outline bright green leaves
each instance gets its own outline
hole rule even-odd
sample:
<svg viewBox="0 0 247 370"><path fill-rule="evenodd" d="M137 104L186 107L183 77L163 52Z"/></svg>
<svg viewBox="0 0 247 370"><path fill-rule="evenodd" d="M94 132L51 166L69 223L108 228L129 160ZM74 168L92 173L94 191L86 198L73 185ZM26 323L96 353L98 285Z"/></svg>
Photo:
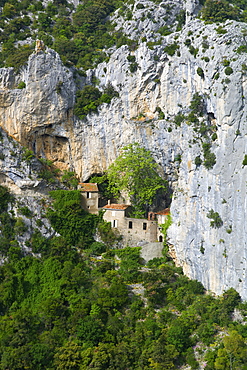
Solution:
<svg viewBox="0 0 247 370"><path fill-rule="evenodd" d="M161 178L158 172L158 165L151 156L151 152L142 147L137 143L131 144L123 148L121 154L109 168L108 172L109 188L114 195L118 196L120 192L127 193L133 207L135 215L143 215L144 213L153 202L158 192L166 190L167 186L165 180Z"/></svg>
<svg viewBox="0 0 247 370"><path fill-rule="evenodd" d="M98 217L95 215L88 214L82 209L81 202L81 196L80 191L75 190L71 191L61 190L57 190L50 193L51 197L55 200L54 205L53 203L54 210L50 208L47 213L47 216L50 221L52 226L59 234L63 236L67 243L74 245L79 245L84 248L94 241L93 234L95 231L98 220Z"/></svg>
<svg viewBox="0 0 247 370"><path fill-rule="evenodd" d="M85 118L87 114L98 111L98 106L104 103L110 104L112 98L118 96L118 93L114 89L110 83L104 89L103 93L97 88L91 85L87 85L81 90L77 91L76 96L76 101L74 109L74 114L81 119Z"/></svg>

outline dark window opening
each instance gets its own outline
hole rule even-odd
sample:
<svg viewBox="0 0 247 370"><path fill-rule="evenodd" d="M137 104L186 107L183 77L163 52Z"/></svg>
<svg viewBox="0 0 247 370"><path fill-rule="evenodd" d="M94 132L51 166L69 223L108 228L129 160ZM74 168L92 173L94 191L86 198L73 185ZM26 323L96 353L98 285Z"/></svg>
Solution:
<svg viewBox="0 0 247 370"><path fill-rule="evenodd" d="M143 230L147 230L147 223L143 223Z"/></svg>
<svg viewBox="0 0 247 370"><path fill-rule="evenodd" d="M133 225L132 221L129 221L129 229L132 229Z"/></svg>
<svg viewBox="0 0 247 370"><path fill-rule="evenodd" d="M87 192L87 199L91 198L90 197L90 192Z"/></svg>
<svg viewBox="0 0 247 370"><path fill-rule="evenodd" d="M163 242L163 236L160 235L159 238L159 242Z"/></svg>

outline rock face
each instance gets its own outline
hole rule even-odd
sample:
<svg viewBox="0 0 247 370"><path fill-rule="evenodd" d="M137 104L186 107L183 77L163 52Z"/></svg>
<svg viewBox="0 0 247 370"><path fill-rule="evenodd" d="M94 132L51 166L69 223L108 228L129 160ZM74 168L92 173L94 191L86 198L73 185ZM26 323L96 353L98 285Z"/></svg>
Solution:
<svg viewBox="0 0 247 370"><path fill-rule="evenodd" d="M58 167L74 169L82 181L86 181L91 174L103 172L119 153L121 147L132 142L139 142L152 152L155 159L160 165L162 175L168 178L173 194L171 209L173 223L168 232L172 253L178 265L182 266L187 275L202 282L207 289L219 294L229 287L233 287L247 300L247 285L246 281L247 257L246 183L247 167L243 163L247 148L246 99L247 95L246 54L240 52L239 46L244 44L245 26L235 22L228 22L223 29L215 25L206 25L198 20L187 19L187 23L182 31L163 37L159 45L148 46L145 41L134 51L129 51L128 46L123 46L112 54L108 63L102 63L93 71L87 71L87 78L75 78L73 71L63 66L58 54L48 49L32 55L20 76L15 76L13 69L0 69L0 108L1 126L23 144L34 150L35 154L51 159ZM110 82L119 93L119 98L114 98L110 104L102 104L98 113L91 114L83 121L73 116L76 87L90 83L92 76L98 78L100 90ZM212 139L203 136L188 118L191 102L196 91L203 100L202 117L198 118L200 124L211 128L217 135ZM210 168L195 163L195 158L200 156L203 161L202 142L209 142L217 162ZM137 64L137 70L130 73L129 55L134 56ZM221 221L215 226L209 211L216 213ZM21 90L16 88L21 79L27 87ZM185 114L187 118L178 123L178 114ZM197 4L189 3L192 13Z"/></svg>

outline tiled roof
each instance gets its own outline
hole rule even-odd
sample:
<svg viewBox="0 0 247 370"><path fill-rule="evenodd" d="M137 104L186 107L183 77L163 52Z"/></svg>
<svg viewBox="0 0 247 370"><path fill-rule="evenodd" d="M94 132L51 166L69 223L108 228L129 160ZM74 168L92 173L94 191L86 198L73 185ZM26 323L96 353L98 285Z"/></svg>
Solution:
<svg viewBox="0 0 247 370"><path fill-rule="evenodd" d="M79 183L78 185L80 186L80 190L86 192L98 192L98 188L97 183Z"/></svg>
<svg viewBox="0 0 247 370"><path fill-rule="evenodd" d="M109 204L105 206L104 205L103 209L107 209L120 210L124 210L128 208L129 206L130 205L120 204Z"/></svg>
<svg viewBox="0 0 247 370"><path fill-rule="evenodd" d="M168 208L165 209L156 213L158 215L169 215L170 213L170 209Z"/></svg>

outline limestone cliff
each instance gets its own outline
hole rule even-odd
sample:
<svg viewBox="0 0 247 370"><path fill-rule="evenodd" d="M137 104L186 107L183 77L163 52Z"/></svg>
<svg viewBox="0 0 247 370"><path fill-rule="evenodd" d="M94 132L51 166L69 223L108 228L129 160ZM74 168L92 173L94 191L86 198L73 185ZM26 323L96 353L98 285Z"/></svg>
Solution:
<svg viewBox="0 0 247 370"><path fill-rule="evenodd" d="M168 178L173 194L171 209L173 223L168 232L172 253L178 265L182 266L187 275L202 282L206 288L218 294L230 287L237 289L243 298L247 299L246 267L247 238L246 231L246 183L247 167L242 164L247 151L246 130L246 99L247 95L246 54L237 52L239 46L245 43L245 25L232 21L224 25L224 33L215 24L207 25L196 19L188 17L186 26L179 32L163 37L158 45L148 45L146 41L140 43L136 50L130 52L127 46L123 46L112 53L108 62L101 63L95 70L87 70L87 77L76 76L76 72L64 66L56 53L49 49L31 55L27 65L18 76L10 69L0 69L0 108L1 126L11 135L34 151L36 155L50 159L61 169L70 168L75 170L82 181L95 173L102 173L118 154L121 147L132 142L139 142L152 152L155 159L161 166L163 176ZM85 120L80 120L73 115L76 89L92 82L92 76L98 78L100 90L110 82L119 94L119 98L114 98L110 104L102 104L98 113L89 114ZM202 143L206 141L187 117L179 122L175 119L178 114L188 117L191 110L190 105L196 91L201 96L203 103L201 115L197 120L217 134L210 142L212 152L216 157L216 163L210 168L195 163L195 158L200 156L203 160ZM218 214L222 222L215 228L209 215L211 210ZM134 55L138 70L131 73L128 55ZM17 89L19 81L25 81L25 89Z"/></svg>

